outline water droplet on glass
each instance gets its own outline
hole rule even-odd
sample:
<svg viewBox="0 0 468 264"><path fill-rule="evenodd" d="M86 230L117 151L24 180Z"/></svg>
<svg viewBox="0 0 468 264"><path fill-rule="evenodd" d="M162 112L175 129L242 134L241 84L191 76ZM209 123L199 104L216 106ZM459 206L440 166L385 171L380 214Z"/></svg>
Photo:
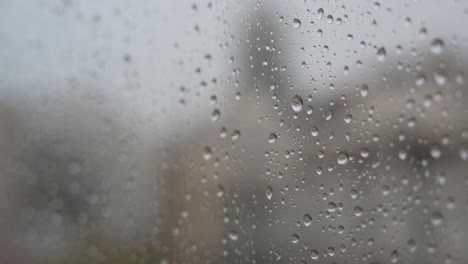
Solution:
<svg viewBox="0 0 468 264"><path fill-rule="evenodd" d="M271 186L267 186L266 191L265 189L266 196L268 200L271 200L273 194L273 190Z"/></svg>
<svg viewBox="0 0 468 264"><path fill-rule="evenodd" d="M346 75L346 77L349 73L349 68L350 67L346 66L344 68L344 75Z"/></svg>
<svg viewBox="0 0 468 264"><path fill-rule="evenodd" d="M357 218L358 217L362 215L362 211L363 211L361 207L357 206L354 208L354 214Z"/></svg>
<svg viewBox="0 0 468 264"><path fill-rule="evenodd" d="M435 71L433 77L434 75L434 81L440 86L444 86L447 82L447 77L445 72L439 71Z"/></svg>
<svg viewBox="0 0 468 264"><path fill-rule="evenodd" d="M292 99L291 104L292 109L296 112L300 112L302 110L303 106L303 102L302 97L298 96L300 95L295 95Z"/></svg>
<svg viewBox="0 0 468 264"><path fill-rule="evenodd" d="M229 239L233 241L237 241L238 240L238 236L237 232L233 231L230 231L228 234Z"/></svg>
<svg viewBox="0 0 468 264"><path fill-rule="evenodd" d="M310 226L312 222L312 218L309 214L305 214L303 218L303 222L305 226Z"/></svg>
<svg viewBox="0 0 468 264"><path fill-rule="evenodd" d="M401 160L406 160L407 156L407 152L405 150L401 150L400 152L399 150L398 156L400 159Z"/></svg>
<svg viewBox="0 0 468 264"><path fill-rule="evenodd" d="M413 239L409 239L407 243L408 243L408 245L410 252L415 252L416 250L416 241Z"/></svg>
<svg viewBox="0 0 468 264"><path fill-rule="evenodd" d="M392 263L394 263L398 262L399 258L399 252L397 250L393 250L391 253L390 259Z"/></svg>
<svg viewBox="0 0 468 264"><path fill-rule="evenodd" d="M298 243L300 238L299 237L297 234L293 234L291 237L291 242L295 244Z"/></svg>
<svg viewBox="0 0 468 264"><path fill-rule="evenodd" d="M316 127L312 127L311 130L311 135L314 137L318 136L318 129Z"/></svg>
<svg viewBox="0 0 468 264"><path fill-rule="evenodd" d="M427 35L427 29L423 27L423 28L420 29L419 34L420 32L420 37L421 39L425 39Z"/></svg>
<svg viewBox="0 0 468 264"><path fill-rule="evenodd" d="M369 151L365 148L364 148L360 150L360 154L362 158L367 158L369 155Z"/></svg>
<svg viewBox="0 0 468 264"><path fill-rule="evenodd" d="M237 140L240 136L240 132L239 130L235 130L233 131L231 136L232 140Z"/></svg>
<svg viewBox="0 0 468 264"><path fill-rule="evenodd" d="M418 76L416 78L415 82L416 86L420 87L423 86L426 82L426 76L423 74L418 74Z"/></svg>
<svg viewBox="0 0 468 264"><path fill-rule="evenodd" d="M440 158L441 154L441 152L440 147L436 144L437 145L433 145L430 150L430 153L433 158L436 159Z"/></svg>
<svg viewBox="0 0 468 264"><path fill-rule="evenodd" d="M468 149L464 147L462 147L459 151L460 158L465 161L467 161L468 159Z"/></svg>
<svg viewBox="0 0 468 264"><path fill-rule="evenodd" d="M444 42L443 40L439 38L436 38L432 40L430 50L431 48L431 52L435 54L439 54L442 53L444 46Z"/></svg>
<svg viewBox="0 0 468 264"><path fill-rule="evenodd" d="M217 121L219 119L220 115L220 111L217 109L215 109L212 113L211 120L213 121Z"/></svg>
<svg viewBox="0 0 468 264"><path fill-rule="evenodd" d="M311 250L311 259L316 260L319 258L319 254L317 250Z"/></svg>
<svg viewBox="0 0 468 264"><path fill-rule="evenodd" d="M301 22L298 18L294 18L293 21L293 27L297 29L301 27Z"/></svg>
<svg viewBox="0 0 468 264"><path fill-rule="evenodd" d="M207 145L204 149L203 158L206 160L210 160L212 156L212 149L208 146Z"/></svg>
<svg viewBox="0 0 468 264"><path fill-rule="evenodd" d="M344 165L348 163L348 158L349 160L348 154L344 152L339 152L337 158L337 163L341 165Z"/></svg>
<svg viewBox="0 0 468 264"><path fill-rule="evenodd" d="M349 124L350 122L351 124L352 119L352 115L351 114L347 114L344 118L345 123Z"/></svg>
<svg viewBox="0 0 468 264"><path fill-rule="evenodd" d="M274 133L270 133L268 137L268 142L271 143L277 142L276 141L277 139L277 135Z"/></svg>
<svg viewBox="0 0 468 264"><path fill-rule="evenodd" d="M377 59L380 61L384 61L386 57L386 51L384 47L382 47L378 49L377 52Z"/></svg>
<svg viewBox="0 0 468 264"><path fill-rule="evenodd" d="M367 97L369 89L367 84L362 84L360 87L360 93L362 97Z"/></svg>
<svg viewBox="0 0 468 264"><path fill-rule="evenodd" d="M431 221L434 226L438 226L442 225L443 221L443 216L439 211L435 211L432 213L431 220Z"/></svg>
<svg viewBox="0 0 468 264"><path fill-rule="evenodd" d="M317 15L318 19L321 19L322 18L324 14L324 10L321 8L320 7L317 11Z"/></svg>

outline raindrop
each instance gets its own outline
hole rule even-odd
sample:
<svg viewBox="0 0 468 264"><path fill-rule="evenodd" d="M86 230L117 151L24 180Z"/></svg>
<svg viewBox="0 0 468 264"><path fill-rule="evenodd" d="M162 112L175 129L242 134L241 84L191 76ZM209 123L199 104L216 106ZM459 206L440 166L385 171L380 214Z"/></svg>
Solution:
<svg viewBox="0 0 468 264"><path fill-rule="evenodd" d="M421 28L419 32L420 34L420 38L422 39L426 38L427 34L427 29L423 27L424 28Z"/></svg>
<svg viewBox="0 0 468 264"><path fill-rule="evenodd" d="M213 121L217 121L219 119L220 115L220 111L217 109L215 109L212 113L211 120Z"/></svg>
<svg viewBox="0 0 468 264"><path fill-rule="evenodd" d="M407 152L405 150L401 150L400 152L399 150L398 156L400 159L401 160L406 160L407 156Z"/></svg>
<svg viewBox="0 0 468 264"><path fill-rule="evenodd" d="M415 82L416 86L420 87L424 85L426 82L426 76L423 74L419 74L416 78Z"/></svg>
<svg viewBox="0 0 468 264"><path fill-rule="evenodd" d="M369 156L369 152L368 149L364 148L360 150L360 154L362 158L367 158Z"/></svg>
<svg viewBox="0 0 468 264"><path fill-rule="evenodd" d="M207 145L204 149L203 158L206 160L210 160L212 156L212 149L208 146Z"/></svg>
<svg viewBox="0 0 468 264"><path fill-rule="evenodd" d="M352 119L352 115L351 114L347 114L344 118L345 123L349 124L350 122L351 124Z"/></svg>
<svg viewBox="0 0 468 264"><path fill-rule="evenodd" d="M347 153L343 152L339 152L337 158L337 163L341 165L344 165L348 163L349 158Z"/></svg>
<svg viewBox="0 0 468 264"><path fill-rule="evenodd" d="M300 112L302 110L303 106L303 102L302 97L298 96L300 95L295 95L292 99L291 104L292 109L296 112Z"/></svg>
<svg viewBox="0 0 468 264"><path fill-rule="evenodd" d="M318 136L318 130L314 125L311 129L311 135L314 137Z"/></svg>
<svg viewBox="0 0 468 264"><path fill-rule="evenodd" d="M436 38L432 40L430 50L431 48L431 52L435 54L439 54L442 53L444 46L444 42L443 40L439 38Z"/></svg>
<svg viewBox="0 0 468 264"><path fill-rule="evenodd" d="M293 27L297 29L301 27L301 22L298 18L294 18L293 21Z"/></svg>
<svg viewBox="0 0 468 264"><path fill-rule="evenodd" d="M272 143L276 142L277 138L277 135L274 133L270 133L268 138L268 142L271 143Z"/></svg>
<svg viewBox="0 0 468 264"><path fill-rule="evenodd" d="M321 8L320 7L317 11L317 15L318 19L321 19L322 18L324 14L324 10Z"/></svg>
<svg viewBox="0 0 468 264"><path fill-rule="evenodd" d="M232 140L237 140L240 136L240 131L238 130L234 130L231 136Z"/></svg>
<svg viewBox="0 0 468 264"><path fill-rule="evenodd" d="M435 72L434 73L434 79L436 83L440 86L444 86L447 82L447 78L446 73L445 73L441 71L437 71Z"/></svg>
<svg viewBox="0 0 468 264"><path fill-rule="evenodd" d="M298 243L300 238L299 237L297 234L293 234L291 237L291 242L295 244Z"/></svg>
<svg viewBox="0 0 468 264"><path fill-rule="evenodd" d="M273 194L273 190L271 186L267 186L266 191L265 189L266 196L268 200L271 200Z"/></svg>
<svg viewBox="0 0 468 264"><path fill-rule="evenodd" d="M213 105L215 105L217 103L217 99L216 95L212 95L210 99L210 103Z"/></svg>
<svg viewBox="0 0 468 264"><path fill-rule="evenodd" d="M434 226L438 226L442 225L443 221L443 216L439 211L435 211L432 213L431 220L431 221Z"/></svg>
<svg viewBox="0 0 468 264"><path fill-rule="evenodd" d="M354 208L354 214L357 218L358 217L362 215L362 211L363 211L361 207L357 206Z"/></svg>
<svg viewBox="0 0 468 264"><path fill-rule="evenodd" d="M305 226L310 226L312 222L312 218L309 214L305 214L303 218L303 222Z"/></svg>
<svg viewBox="0 0 468 264"><path fill-rule="evenodd" d="M369 89L367 84L362 84L360 87L360 93L362 97L367 97Z"/></svg>
<svg viewBox="0 0 468 264"><path fill-rule="evenodd" d="M433 145L430 150L430 153L433 158L436 159L440 158L441 154L441 152L440 147L436 144L437 145Z"/></svg>
<svg viewBox="0 0 468 264"><path fill-rule="evenodd" d="M233 241L237 241L238 240L238 236L237 232L233 231L230 231L228 234L229 239Z"/></svg>
<svg viewBox="0 0 468 264"><path fill-rule="evenodd" d="M386 57L386 51L384 47L382 47L378 49L377 52L377 59L380 61L384 61Z"/></svg>
<svg viewBox="0 0 468 264"><path fill-rule="evenodd" d="M399 258L399 252L397 250L393 250L390 257L391 262L394 263L398 262Z"/></svg>
<svg viewBox="0 0 468 264"><path fill-rule="evenodd" d="M468 159L468 149L464 147L462 147L459 151L460 158L465 161L467 161Z"/></svg>
<svg viewBox="0 0 468 264"><path fill-rule="evenodd" d="M319 254L317 250L311 250L311 259L316 260L319 258Z"/></svg>
<svg viewBox="0 0 468 264"><path fill-rule="evenodd" d="M409 239L407 243L408 243L408 245L410 252L415 252L416 250L416 241L413 239Z"/></svg>
<svg viewBox="0 0 468 264"><path fill-rule="evenodd" d="M350 67L346 66L344 68L344 75L346 75L346 77L349 73L349 68Z"/></svg>

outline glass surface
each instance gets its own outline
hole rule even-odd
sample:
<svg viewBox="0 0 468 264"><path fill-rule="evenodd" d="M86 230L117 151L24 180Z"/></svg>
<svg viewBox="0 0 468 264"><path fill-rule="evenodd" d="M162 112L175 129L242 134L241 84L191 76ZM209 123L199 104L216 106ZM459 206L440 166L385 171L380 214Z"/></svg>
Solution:
<svg viewBox="0 0 468 264"><path fill-rule="evenodd" d="M466 74L468 67L468 1L362 1L259 1L1 0L0 13L0 263L136 263L141 264L220 263L468 263L468 96Z"/></svg>

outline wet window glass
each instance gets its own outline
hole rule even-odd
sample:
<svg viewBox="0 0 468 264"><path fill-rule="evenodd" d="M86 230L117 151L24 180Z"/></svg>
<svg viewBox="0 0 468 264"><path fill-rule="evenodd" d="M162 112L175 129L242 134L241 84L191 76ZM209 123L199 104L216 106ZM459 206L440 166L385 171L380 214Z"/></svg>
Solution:
<svg viewBox="0 0 468 264"><path fill-rule="evenodd" d="M468 2L459 0L359 1L218 1L152 1L2 0L0 10L0 263L178 264L187 263L468 263L468 90L467 81L468 53Z"/></svg>

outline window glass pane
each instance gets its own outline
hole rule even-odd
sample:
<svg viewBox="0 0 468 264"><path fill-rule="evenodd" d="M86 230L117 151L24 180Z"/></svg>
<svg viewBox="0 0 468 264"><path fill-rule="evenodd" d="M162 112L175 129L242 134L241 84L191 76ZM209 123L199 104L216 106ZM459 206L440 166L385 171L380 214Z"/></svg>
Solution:
<svg viewBox="0 0 468 264"><path fill-rule="evenodd" d="M2 0L0 10L0 263L427 263L468 263L468 116L466 71L468 63L468 2L456 0L400 1L150 1Z"/></svg>

